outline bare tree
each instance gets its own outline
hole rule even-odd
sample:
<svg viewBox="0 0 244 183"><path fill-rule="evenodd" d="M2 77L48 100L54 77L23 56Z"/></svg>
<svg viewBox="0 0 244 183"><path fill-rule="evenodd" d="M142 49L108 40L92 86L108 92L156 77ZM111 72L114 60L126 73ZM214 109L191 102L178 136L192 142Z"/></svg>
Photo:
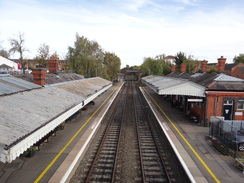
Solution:
<svg viewBox="0 0 244 183"><path fill-rule="evenodd" d="M7 58L9 58L10 54L9 53L1 44L3 41L0 41L0 52L0 56Z"/></svg>
<svg viewBox="0 0 244 183"><path fill-rule="evenodd" d="M25 73L25 64L26 64L23 59L23 53L29 50L25 48L24 45L25 41L24 37L24 33L19 32L18 34L18 38L14 39L15 38L12 38L9 40L10 42L11 47L13 47L9 50L11 54L12 53L18 52L20 55L20 60L21 68L22 68L24 75Z"/></svg>
<svg viewBox="0 0 244 183"><path fill-rule="evenodd" d="M48 66L47 65L47 61L50 55L50 49L49 45L48 45L44 43L42 43L38 49L38 53L37 55L34 59L40 64L44 67Z"/></svg>

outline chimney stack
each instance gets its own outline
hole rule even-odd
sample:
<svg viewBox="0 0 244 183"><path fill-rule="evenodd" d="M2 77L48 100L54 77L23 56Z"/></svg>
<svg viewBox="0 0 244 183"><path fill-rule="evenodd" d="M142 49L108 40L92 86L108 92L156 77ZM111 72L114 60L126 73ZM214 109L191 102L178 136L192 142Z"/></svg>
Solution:
<svg viewBox="0 0 244 183"><path fill-rule="evenodd" d="M218 58L218 62L217 69L219 73L225 72L224 71L225 65L226 59L226 57L225 59L222 55L221 58Z"/></svg>
<svg viewBox="0 0 244 183"><path fill-rule="evenodd" d="M33 69L32 71L34 83L42 86L45 85L45 81L46 71L45 69Z"/></svg>
<svg viewBox="0 0 244 183"><path fill-rule="evenodd" d="M181 72L186 72L186 68L187 66L188 65L184 64L179 65L181 66Z"/></svg>
<svg viewBox="0 0 244 183"><path fill-rule="evenodd" d="M207 71L207 67L208 61L204 60L201 62L201 70L202 72L206 72Z"/></svg>
<svg viewBox="0 0 244 183"><path fill-rule="evenodd" d="M171 65L171 72L175 72L176 69L176 65Z"/></svg>
<svg viewBox="0 0 244 183"><path fill-rule="evenodd" d="M54 56L51 56L49 60L48 61L48 67L49 73L57 73L58 71L58 58Z"/></svg>

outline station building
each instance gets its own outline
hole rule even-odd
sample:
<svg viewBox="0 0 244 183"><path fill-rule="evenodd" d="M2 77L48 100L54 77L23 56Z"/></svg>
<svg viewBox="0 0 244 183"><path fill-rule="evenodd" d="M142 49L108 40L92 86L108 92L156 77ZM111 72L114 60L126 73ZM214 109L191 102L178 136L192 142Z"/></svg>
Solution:
<svg viewBox="0 0 244 183"><path fill-rule="evenodd" d="M29 74L21 75L15 77L8 74L0 74L0 112L1 116L0 125L0 162L11 162L21 155L25 151L30 147L41 141L45 140L50 134L54 133L57 128L78 113L88 104L93 100L112 86L112 82L99 77L89 78L85 78L80 75L72 73L58 73L55 59L52 59L49 69L49 73L42 69L33 70L33 75Z"/></svg>
<svg viewBox="0 0 244 183"><path fill-rule="evenodd" d="M175 72L176 67L172 65L170 74L166 76L157 76L153 75L147 76L142 78L142 81L150 88L155 91L158 95L162 95L165 99L170 101L174 107L176 107L185 112L186 115L190 114L195 116L198 123L204 126L208 126L210 122L210 116L222 116L226 120L244 120L244 80L239 78L234 77L224 74L224 71L226 59L222 56L218 60L217 68L219 73L207 73L207 61L201 61L201 73L189 74L191 73L186 73L186 65L184 64L181 65L181 72Z"/></svg>

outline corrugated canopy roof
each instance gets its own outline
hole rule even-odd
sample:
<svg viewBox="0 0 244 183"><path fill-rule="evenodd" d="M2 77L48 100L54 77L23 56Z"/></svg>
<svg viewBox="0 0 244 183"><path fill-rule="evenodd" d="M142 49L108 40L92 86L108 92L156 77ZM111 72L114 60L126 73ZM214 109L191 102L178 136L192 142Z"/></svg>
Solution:
<svg viewBox="0 0 244 183"><path fill-rule="evenodd" d="M31 89L39 88L42 86L31 83L26 81L12 76L8 74L0 74L0 96L3 95L10 94L22 91L30 90Z"/></svg>
<svg viewBox="0 0 244 183"><path fill-rule="evenodd" d="M11 161L20 155L25 150L36 142L52 130L71 115L81 108L91 100L106 90L107 88L112 86L111 82L102 78L96 77L97 78L82 79L82 80L67 82L62 84L54 85L33 90L13 94L5 96L0 96L0 112L1 116L0 127L0 156L2 162ZM8 149L9 155L5 156L4 147ZM72 111L69 114L65 115L68 111ZM30 135L34 135L30 138L26 138ZM9 150L12 147L12 151Z"/></svg>
<svg viewBox="0 0 244 183"><path fill-rule="evenodd" d="M194 96L205 97L204 91L205 93L205 88L202 86L196 84L186 79L177 78L158 76L148 76L141 79L148 85L148 86L160 95L185 95Z"/></svg>
<svg viewBox="0 0 244 183"><path fill-rule="evenodd" d="M212 90L221 91L219 90L226 91L244 91L244 80L221 73L217 74L209 73L197 73L193 74L172 72L172 73L166 76L156 76L152 75L141 78L150 88L156 92L161 95L185 95L194 96L205 97L205 90L211 91Z"/></svg>
<svg viewBox="0 0 244 183"><path fill-rule="evenodd" d="M57 73L47 73L45 77L45 85L47 85L52 84L65 82L70 81L84 79L84 76L74 73L67 73L63 72L59 72ZM20 78L22 79L33 83L34 82L32 74L15 74L14 77Z"/></svg>

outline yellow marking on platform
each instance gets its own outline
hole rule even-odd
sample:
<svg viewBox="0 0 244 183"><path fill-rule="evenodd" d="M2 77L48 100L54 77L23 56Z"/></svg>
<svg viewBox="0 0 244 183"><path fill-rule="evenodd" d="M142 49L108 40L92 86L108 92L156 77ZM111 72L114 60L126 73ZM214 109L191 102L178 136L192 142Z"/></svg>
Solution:
<svg viewBox="0 0 244 183"><path fill-rule="evenodd" d="M207 165L200 156L195 150L192 146L187 140L184 136L171 120L167 115L161 108L153 98L148 92L145 88L143 88L144 90L148 95L154 103L158 108L160 111L166 118L178 133L188 146L195 155L205 168L207 171L212 177L215 181L215 182L220 183L220 179L219 181L218 179L215 175Z"/></svg>
<svg viewBox="0 0 244 183"><path fill-rule="evenodd" d="M112 95L118 88L120 86L119 84L103 102L96 110L87 120L73 136L68 142L60 151L54 158L51 162L38 177L34 182L34 183L38 183L41 179L47 172L57 160L60 156L71 143L81 131L87 124L92 118L99 110Z"/></svg>

